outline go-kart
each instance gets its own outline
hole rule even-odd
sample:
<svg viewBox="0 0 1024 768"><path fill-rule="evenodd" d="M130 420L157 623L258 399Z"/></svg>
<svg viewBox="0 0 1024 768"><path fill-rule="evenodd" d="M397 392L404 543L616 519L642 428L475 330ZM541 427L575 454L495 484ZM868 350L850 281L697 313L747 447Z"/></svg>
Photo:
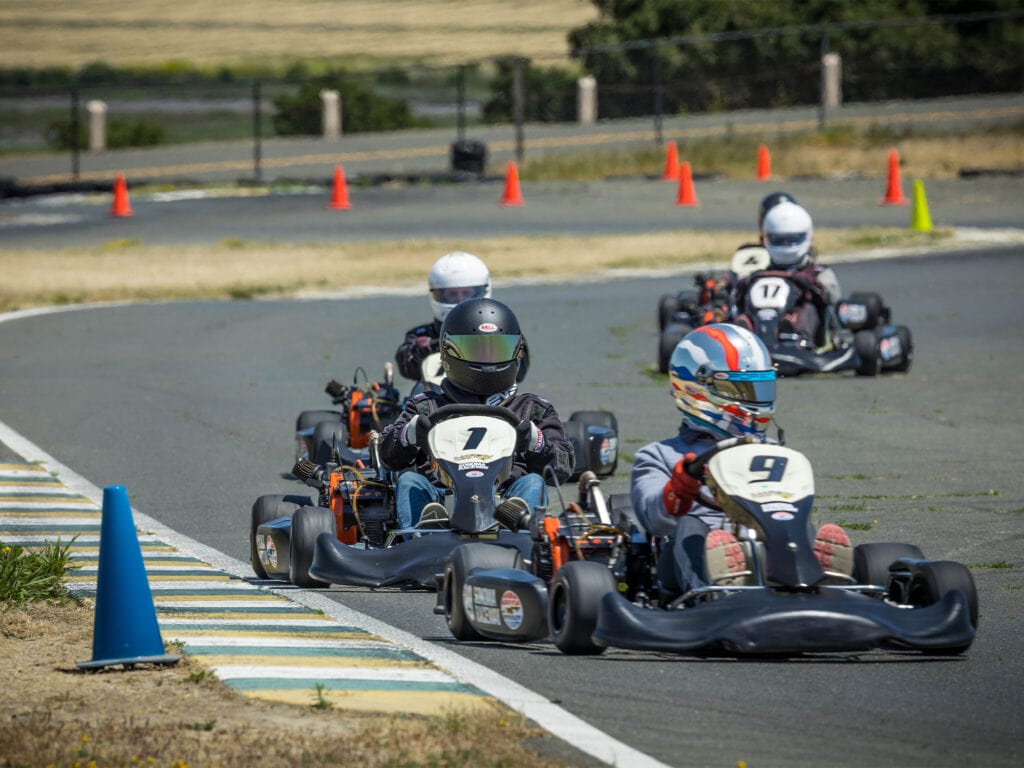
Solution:
<svg viewBox="0 0 1024 768"><path fill-rule="evenodd" d="M440 408L422 422L427 431L428 452L441 482L450 492L445 498L445 515L421 520L417 527L408 529L390 528L383 543L364 539L352 544L338 538L333 516L317 513L313 524L320 527L302 540L303 548L313 540L308 569L308 579L320 583L375 587L407 585L433 589L445 557L453 548L467 541L490 541L528 551L530 539L524 534L503 528L495 517L498 507L496 490L510 474L517 440L516 426L520 418L505 408L482 405L450 405Z"/></svg>
<svg viewBox="0 0 1024 768"><path fill-rule="evenodd" d="M303 410L296 419L295 434L295 461L308 460L320 465L327 465L334 458L344 464L354 465L360 460L366 462L370 431L380 431L395 420L401 411L400 391L394 385L393 363L385 363L383 377L378 381L369 381L363 369L357 367L351 387L344 385L333 379L327 383L325 390L334 405L340 406L341 410Z"/></svg>
<svg viewBox="0 0 1024 768"><path fill-rule="evenodd" d="M958 562L925 560L918 546L894 543L867 543L855 547L853 576L825 570L814 554L810 518L814 497L813 475L809 461L800 453L780 445L733 438L719 443L685 466L690 475L706 477L701 503L722 510L740 534L749 565L744 584L709 583L681 595L665 594L654 577L658 546L639 527L630 510L596 501L599 488L588 486L592 507L590 511L568 508L559 515L521 521L535 543L529 562L512 551L477 543L454 549L446 564L435 612L443 613L455 638L491 639L509 642L537 640L548 634L558 648L568 654L594 654L610 647L667 652L721 652L750 655L851 652L880 648L951 654L964 653L972 643L978 620L978 597L970 571Z"/></svg>

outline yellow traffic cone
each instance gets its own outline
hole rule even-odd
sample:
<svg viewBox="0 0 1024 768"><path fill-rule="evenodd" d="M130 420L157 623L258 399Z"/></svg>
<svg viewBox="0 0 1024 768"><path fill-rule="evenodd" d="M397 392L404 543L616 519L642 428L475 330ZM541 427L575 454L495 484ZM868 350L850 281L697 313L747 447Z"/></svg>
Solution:
<svg viewBox="0 0 1024 768"><path fill-rule="evenodd" d="M931 232L933 227L928 207L924 186L922 180L915 180L913 186L913 198L911 222L911 229L922 232Z"/></svg>

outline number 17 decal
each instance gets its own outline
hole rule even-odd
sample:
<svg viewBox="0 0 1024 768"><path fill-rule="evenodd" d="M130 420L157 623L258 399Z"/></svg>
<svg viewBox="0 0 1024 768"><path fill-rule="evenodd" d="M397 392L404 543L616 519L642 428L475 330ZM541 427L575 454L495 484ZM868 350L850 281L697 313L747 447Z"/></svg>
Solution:
<svg viewBox="0 0 1024 768"><path fill-rule="evenodd" d="M769 455L755 455L751 461L749 469L752 472L762 472L767 473L765 477L757 478L750 480L750 483L763 482L778 482L782 479L788 460L786 457Z"/></svg>

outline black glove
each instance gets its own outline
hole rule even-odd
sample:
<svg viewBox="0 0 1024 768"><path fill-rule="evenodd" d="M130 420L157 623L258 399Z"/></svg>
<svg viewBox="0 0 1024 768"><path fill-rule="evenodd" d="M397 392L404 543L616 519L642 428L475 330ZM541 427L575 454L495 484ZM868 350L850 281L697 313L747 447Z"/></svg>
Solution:
<svg viewBox="0 0 1024 768"><path fill-rule="evenodd" d="M410 344L409 351L410 357L415 361L420 362L428 356L433 350L432 348L434 340L427 336L419 336L414 338Z"/></svg>
<svg viewBox="0 0 1024 768"><path fill-rule="evenodd" d="M401 437L401 442L407 446L414 446L422 449L426 447L427 443L427 436L433 426L429 416L421 415L417 414L407 423L403 429Z"/></svg>
<svg viewBox="0 0 1024 768"><path fill-rule="evenodd" d="M518 424L516 428L517 436L517 452L528 452L539 453L543 450L545 442L543 433L531 420L524 420Z"/></svg>

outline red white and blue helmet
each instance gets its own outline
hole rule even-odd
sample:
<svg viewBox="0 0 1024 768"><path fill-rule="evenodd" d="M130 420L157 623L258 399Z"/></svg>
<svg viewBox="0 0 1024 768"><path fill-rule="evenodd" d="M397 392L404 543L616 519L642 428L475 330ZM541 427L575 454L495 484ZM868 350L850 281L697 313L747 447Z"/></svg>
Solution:
<svg viewBox="0 0 1024 768"><path fill-rule="evenodd" d="M729 437L763 436L770 423L775 409L776 375L769 352L762 341L748 329L729 324L710 324L691 331L678 343L670 359L670 378L673 398L687 425L694 429L712 434L720 438Z"/></svg>

